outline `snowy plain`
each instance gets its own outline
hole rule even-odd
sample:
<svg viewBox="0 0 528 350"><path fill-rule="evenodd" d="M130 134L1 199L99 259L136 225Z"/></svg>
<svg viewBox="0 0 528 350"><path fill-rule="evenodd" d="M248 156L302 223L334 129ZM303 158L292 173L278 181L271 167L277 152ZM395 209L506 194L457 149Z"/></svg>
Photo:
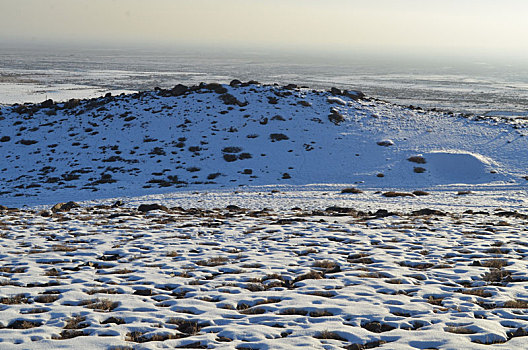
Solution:
<svg viewBox="0 0 528 350"><path fill-rule="evenodd" d="M528 122L521 116L481 116L400 106L340 90L324 91L298 87L235 82L230 85L211 84L63 102L7 106L0 108L0 205L0 277L0 345L1 349L86 348L131 349L186 348L267 349L289 348L350 349L452 349L524 349L528 330L528 279L526 269ZM79 202L80 207L50 209L55 202ZM147 203L157 203L157 207L139 210Z"/></svg>

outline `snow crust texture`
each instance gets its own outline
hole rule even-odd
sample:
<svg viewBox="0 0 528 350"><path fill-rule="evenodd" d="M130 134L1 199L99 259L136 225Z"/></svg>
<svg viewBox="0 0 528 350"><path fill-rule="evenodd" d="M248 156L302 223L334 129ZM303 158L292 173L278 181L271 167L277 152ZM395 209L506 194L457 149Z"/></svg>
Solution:
<svg viewBox="0 0 528 350"><path fill-rule="evenodd" d="M1 312L0 343L1 349L84 348L146 349L169 348L283 349L293 348L358 349L377 347L391 349L487 349L491 343L497 348L523 349L528 334L527 249L525 239L528 216L512 212L451 214L436 210L422 210L407 214L386 211L360 212L350 208L332 207L322 210L248 210L232 205L227 208L211 210L171 208L155 204L131 208L101 205L60 211L11 210L2 212L1 232L0 303Z"/></svg>

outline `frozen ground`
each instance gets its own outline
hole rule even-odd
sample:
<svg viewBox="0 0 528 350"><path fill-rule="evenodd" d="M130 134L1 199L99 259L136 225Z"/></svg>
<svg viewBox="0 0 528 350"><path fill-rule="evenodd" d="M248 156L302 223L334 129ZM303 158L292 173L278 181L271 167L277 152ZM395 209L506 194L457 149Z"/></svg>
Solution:
<svg viewBox="0 0 528 350"><path fill-rule="evenodd" d="M528 335L527 248L525 239L528 216L504 211L457 214L426 210L406 214L383 211L367 213L341 207L332 207L321 210L248 210L232 205L224 209L185 209L177 207L145 212L135 208L98 205L57 212L23 210L3 211L1 223L1 312L0 345L1 349L86 348L130 349L187 348L266 349L310 348L327 349L361 349L369 347L392 349L488 349L491 343L495 348L524 349Z"/></svg>
<svg viewBox="0 0 528 350"><path fill-rule="evenodd" d="M525 118L499 115L483 117L402 107L340 91L327 92L304 88L238 84L227 86L210 85L66 102L7 106L0 109L0 208L0 349L88 348L131 349L190 348L263 349L315 348L322 349L454 349L524 349L528 328L527 222L528 142ZM53 207L56 202L78 201L81 207Z"/></svg>

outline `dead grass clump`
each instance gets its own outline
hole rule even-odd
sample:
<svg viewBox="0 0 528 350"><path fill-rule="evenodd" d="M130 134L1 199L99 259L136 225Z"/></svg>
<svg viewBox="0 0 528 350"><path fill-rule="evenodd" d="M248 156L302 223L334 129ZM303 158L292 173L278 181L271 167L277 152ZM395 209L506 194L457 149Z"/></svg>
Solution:
<svg viewBox="0 0 528 350"><path fill-rule="evenodd" d="M373 261L369 256L369 254L365 253L359 253L355 254L352 254L347 257L347 261L351 263L358 264L371 264L374 262Z"/></svg>
<svg viewBox="0 0 528 350"><path fill-rule="evenodd" d="M377 340L369 342L368 342L364 344L354 343L350 345L345 348L347 350L361 350L375 348L387 343L387 341L381 340Z"/></svg>
<svg viewBox="0 0 528 350"><path fill-rule="evenodd" d="M94 289L86 290L85 293L89 295L100 294L120 294L117 290L113 289L105 288L103 289Z"/></svg>
<svg viewBox="0 0 528 350"><path fill-rule="evenodd" d="M350 188L345 188L341 190L341 193L344 194L358 194L363 193L363 191L359 189L352 187L348 187Z"/></svg>
<svg viewBox="0 0 528 350"><path fill-rule="evenodd" d="M250 307L252 308L238 310L241 314L250 315L257 315L266 313L266 311L264 308L254 307ZM237 308L239 307L238 305Z"/></svg>
<svg viewBox="0 0 528 350"><path fill-rule="evenodd" d="M17 295L9 297L4 297L0 298L0 303L8 305L23 304L27 304L30 302L29 301L25 294L17 294Z"/></svg>
<svg viewBox="0 0 528 350"><path fill-rule="evenodd" d="M445 327L444 330L446 332L457 334L474 334L477 332L474 330L470 329L466 327L458 326L447 326L449 327Z"/></svg>
<svg viewBox="0 0 528 350"><path fill-rule="evenodd" d="M318 261L314 262L312 266L316 268L332 269L337 268L335 267L339 265L334 261L328 260L320 260L322 261Z"/></svg>
<svg viewBox="0 0 528 350"><path fill-rule="evenodd" d="M334 314L326 310L316 310L309 312L309 316L312 317L325 317L334 316Z"/></svg>
<svg viewBox="0 0 528 350"><path fill-rule="evenodd" d="M483 275L482 279L487 282L492 283L500 283L505 282L509 279L511 278L511 274L513 274L509 271L500 269L492 268L491 270Z"/></svg>
<svg viewBox="0 0 528 350"><path fill-rule="evenodd" d="M54 245L52 248L53 251L70 252L76 251L77 249L76 247L68 246L64 244L56 244L58 245Z"/></svg>
<svg viewBox="0 0 528 350"><path fill-rule="evenodd" d="M429 296L427 301L428 303L433 305L440 306L442 305L443 297L439 297Z"/></svg>
<svg viewBox="0 0 528 350"><path fill-rule="evenodd" d="M101 322L101 324L115 324L117 325L124 324L126 323L124 319L119 317L116 317L112 316Z"/></svg>
<svg viewBox="0 0 528 350"><path fill-rule="evenodd" d="M338 334L335 332L326 330L321 332L320 332L315 335L314 338L319 339L330 339L342 341L346 341L348 340L342 337Z"/></svg>
<svg viewBox="0 0 528 350"><path fill-rule="evenodd" d="M407 160L414 163L421 164L425 164L427 163L424 157L422 156L412 156L407 159Z"/></svg>
<svg viewBox="0 0 528 350"><path fill-rule="evenodd" d="M29 329L39 327L41 326L43 322L42 321L38 321L18 320L14 320L8 324L6 328L11 329Z"/></svg>
<svg viewBox="0 0 528 350"><path fill-rule="evenodd" d="M43 274L46 276L52 277L56 277L56 276L60 275L59 269L58 271L56 268L52 268L48 270L45 270L47 271Z"/></svg>
<svg viewBox="0 0 528 350"><path fill-rule="evenodd" d="M50 303L54 302L60 298L60 296L58 295L47 294L45 295L40 295L34 298L34 301L40 303Z"/></svg>
<svg viewBox="0 0 528 350"><path fill-rule="evenodd" d="M50 311L48 308L43 308L38 307L29 309L21 310L20 313L22 314L33 314L44 313Z"/></svg>
<svg viewBox="0 0 528 350"><path fill-rule="evenodd" d="M480 289L462 289L455 291L466 295L472 295L485 298L493 296L492 295L492 293L483 289L479 288Z"/></svg>
<svg viewBox="0 0 528 350"><path fill-rule="evenodd" d="M171 339L178 339L182 337L178 335L170 333L159 333L150 335L146 335L146 333L139 331L135 331L131 332L127 332L125 340L137 343L142 343L154 341L163 341Z"/></svg>
<svg viewBox="0 0 528 350"><path fill-rule="evenodd" d="M310 292L307 292L306 294L314 296L329 298L335 297L338 294L334 291L314 291Z"/></svg>
<svg viewBox="0 0 528 350"><path fill-rule="evenodd" d="M322 279L323 277L323 275L319 272L315 271L311 271L309 272L296 277L293 282L295 283L303 280L310 279Z"/></svg>
<svg viewBox="0 0 528 350"><path fill-rule="evenodd" d="M182 318L172 318L167 321L168 324L175 325L177 326L177 330L187 335L195 335L201 330L201 326L200 325L197 321L181 319Z"/></svg>
<svg viewBox="0 0 528 350"><path fill-rule="evenodd" d="M84 336L87 335L83 332L85 331L77 330L73 330L67 329L69 330L63 330L58 337L56 336L52 336L52 339L57 340L63 340L75 338L80 336Z"/></svg>
<svg viewBox="0 0 528 350"><path fill-rule="evenodd" d="M207 260L203 260L196 262L197 265L202 266L213 267L226 264L229 260L228 258L218 256L220 257L212 257Z"/></svg>
<svg viewBox="0 0 528 350"><path fill-rule="evenodd" d="M280 311L280 315L295 315L306 316L308 313L308 311L303 309L295 308L289 308Z"/></svg>
<svg viewBox="0 0 528 350"><path fill-rule="evenodd" d="M414 197L414 195L412 193L402 192L389 191L384 193L381 195L388 198L401 197Z"/></svg>
<svg viewBox="0 0 528 350"><path fill-rule="evenodd" d="M515 299L517 300L513 300L507 301L505 302L502 307L505 308L521 308L525 309L528 308L528 302L523 300L521 300Z"/></svg>
<svg viewBox="0 0 528 350"><path fill-rule="evenodd" d="M369 322L361 323L361 327L369 331L374 333L378 333L387 332L392 330L396 328L395 327L388 324L384 324L378 321L371 321L373 322Z"/></svg>
<svg viewBox="0 0 528 350"><path fill-rule="evenodd" d="M80 329L88 327L89 325L88 323L84 323L85 320L86 322L86 317L84 316L79 315L68 319L64 328L65 329L73 330L74 329Z"/></svg>
<svg viewBox="0 0 528 350"><path fill-rule="evenodd" d="M87 308L92 309L99 312L107 312L111 311L119 306L119 302L115 302L105 298L102 299L98 298L93 300L86 300L78 304Z"/></svg>
<svg viewBox="0 0 528 350"><path fill-rule="evenodd" d="M487 260L481 263L482 266L486 267L499 269L508 265L508 261L505 259L490 259L492 260Z"/></svg>

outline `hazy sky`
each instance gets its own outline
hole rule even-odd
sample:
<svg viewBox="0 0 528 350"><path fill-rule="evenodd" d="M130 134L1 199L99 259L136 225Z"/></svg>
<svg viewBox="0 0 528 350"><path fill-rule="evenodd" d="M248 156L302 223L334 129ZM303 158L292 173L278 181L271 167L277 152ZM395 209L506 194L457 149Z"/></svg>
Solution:
<svg viewBox="0 0 528 350"><path fill-rule="evenodd" d="M83 44L152 44L241 45L245 46L347 51L362 49L378 50L383 49L398 51L412 49L426 50L483 51L511 54L528 53L528 0L235 0L0 0L0 42L55 42Z"/></svg>

